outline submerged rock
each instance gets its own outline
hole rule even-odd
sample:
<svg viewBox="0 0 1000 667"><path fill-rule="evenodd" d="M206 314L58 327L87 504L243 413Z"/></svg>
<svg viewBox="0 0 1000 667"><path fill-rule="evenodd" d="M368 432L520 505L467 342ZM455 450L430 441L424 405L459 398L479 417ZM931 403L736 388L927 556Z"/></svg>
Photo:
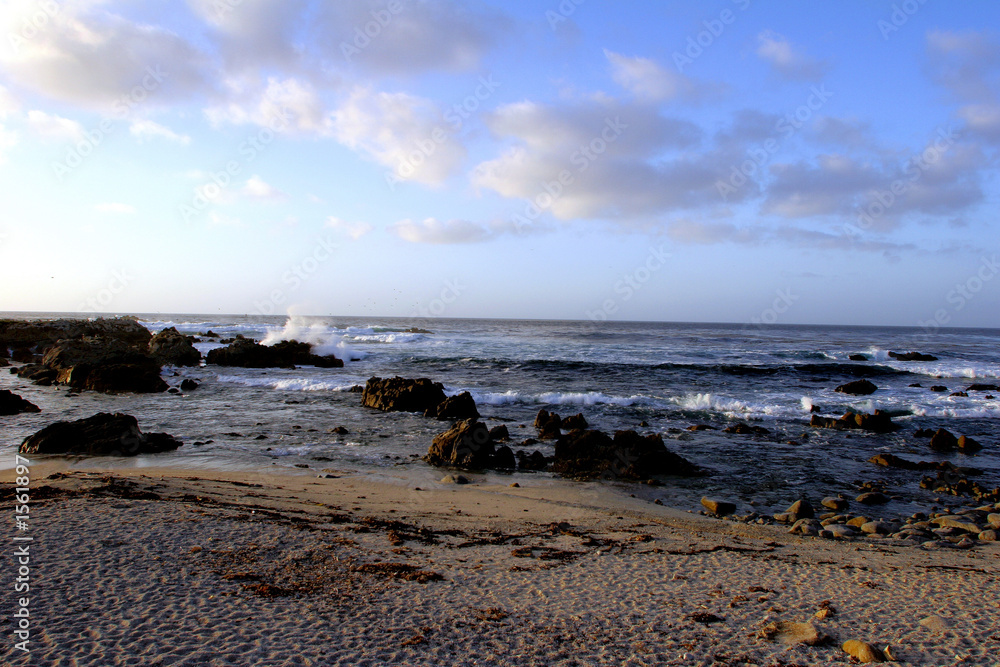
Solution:
<svg viewBox="0 0 1000 667"><path fill-rule="evenodd" d="M135 417L120 413L99 413L87 418L68 422L64 421L55 422L25 439L18 449L21 454L73 454L95 456L131 456L148 453L157 453L177 449L182 443L170 435L163 433L141 434Z"/></svg>
<svg viewBox="0 0 1000 667"><path fill-rule="evenodd" d="M34 404L18 395L8 390L0 390L0 416L9 416L24 413L35 413L40 412L40 408Z"/></svg>
<svg viewBox="0 0 1000 667"><path fill-rule="evenodd" d="M844 384L836 387L835 392L853 395L869 395L873 393L877 390L877 386L873 383L866 379L861 379Z"/></svg>
<svg viewBox="0 0 1000 667"><path fill-rule="evenodd" d="M902 361L936 361L939 359L933 355L917 352L898 353L893 351L889 351L887 356Z"/></svg>
<svg viewBox="0 0 1000 667"><path fill-rule="evenodd" d="M367 381L362 394L362 405L385 411L417 412L427 414L429 410L436 410L437 406L446 399L442 384L433 382L426 378L408 379L397 377L383 379L378 377L372 377Z"/></svg>

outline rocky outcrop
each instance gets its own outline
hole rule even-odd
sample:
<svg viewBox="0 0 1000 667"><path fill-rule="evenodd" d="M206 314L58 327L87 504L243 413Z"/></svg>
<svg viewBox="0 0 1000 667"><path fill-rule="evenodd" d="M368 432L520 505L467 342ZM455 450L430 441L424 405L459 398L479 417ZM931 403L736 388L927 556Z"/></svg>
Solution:
<svg viewBox="0 0 1000 667"><path fill-rule="evenodd" d="M79 338L59 341L49 348L42 359L42 363L24 366L17 370L20 377L32 380L39 384L64 384L76 389L84 389L110 393L126 392L153 393L166 391L167 385L160 376L160 364L147 354L120 340L101 338Z"/></svg>
<svg viewBox="0 0 1000 667"><path fill-rule="evenodd" d="M844 384L836 387L835 392L853 395L869 395L873 393L877 390L877 386L873 383L866 379L861 379Z"/></svg>
<svg viewBox="0 0 1000 667"><path fill-rule="evenodd" d="M582 412L577 414L562 418L560 428L564 430L570 431L578 429L586 429L589 425Z"/></svg>
<svg viewBox="0 0 1000 667"><path fill-rule="evenodd" d="M9 416L24 413L35 413L40 412L40 408L18 395L8 390L0 390L0 416Z"/></svg>
<svg viewBox="0 0 1000 667"><path fill-rule="evenodd" d="M555 457L551 469L566 476L581 478L601 477L640 480L646 480L655 475L690 476L700 474L698 468L682 457L668 450L658 434L642 436L630 430L616 432L613 438L598 430L575 430L560 437L555 445Z"/></svg>
<svg viewBox="0 0 1000 667"><path fill-rule="evenodd" d="M964 453L969 454L975 453L981 450L982 446L974 439L965 435L958 437L945 429L941 428L936 431L931 438L930 443L931 449L938 452L945 453L957 450Z"/></svg>
<svg viewBox="0 0 1000 667"><path fill-rule="evenodd" d="M936 361L939 359L933 355L917 352L898 353L893 351L889 351L888 356L900 361Z"/></svg>
<svg viewBox="0 0 1000 667"><path fill-rule="evenodd" d="M538 433L538 437L543 440L557 439L561 436L562 420L559 415L555 413L551 413L544 409L540 409L536 416L533 425Z"/></svg>
<svg viewBox="0 0 1000 667"><path fill-rule="evenodd" d="M457 423L449 430L435 437L424 460L432 465L453 467L466 470L499 469L513 469L516 465L515 457L509 447L503 446L497 450L486 426L475 419L467 419Z"/></svg>
<svg viewBox="0 0 1000 667"><path fill-rule="evenodd" d="M767 435L771 432L766 428L759 426L747 424L743 422L739 422L723 429L724 432L738 434L763 435Z"/></svg>
<svg viewBox="0 0 1000 667"><path fill-rule="evenodd" d="M872 414L848 412L839 418L832 418L813 415L810 421L810 426L817 428L830 428L838 430L863 430L878 433L889 433L901 428L892 422L889 414L879 409Z"/></svg>
<svg viewBox="0 0 1000 667"><path fill-rule="evenodd" d="M863 354L850 354L848 358L852 361L868 361L868 357Z"/></svg>
<svg viewBox="0 0 1000 667"><path fill-rule="evenodd" d="M332 355L322 356L313 354L311 344L292 340L279 342L273 345L266 346L239 334L230 345L209 351L206 357L206 363L214 365L253 368L291 368L297 365L311 365L324 368L343 367L343 361Z"/></svg>
<svg viewBox="0 0 1000 667"><path fill-rule="evenodd" d="M99 413L91 417L70 422L62 421L53 423L25 439L20 446L19 452L23 454L69 454L95 456L133 456L138 454L155 453L173 450L181 446L181 442L166 433L142 434L135 417L120 413Z"/></svg>
<svg viewBox="0 0 1000 667"><path fill-rule="evenodd" d="M435 417L439 420L454 420L477 419L481 416L478 411L474 400L469 392L463 392L454 396L447 397L432 409L428 409L425 416L431 416Z"/></svg>
<svg viewBox="0 0 1000 667"><path fill-rule="evenodd" d="M120 341L138 349L146 350L152 335L135 317L119 317L117 318L98 318L93 320L77 319L38 320L29 321L4 319L0 321L0 350L7 348L20 348L33 349L40 352L49 345L59 340L86 337L98 337Z"/></svg>
<svg viewBox="0 0 1000 667"><path fill-rule="evenodd" d="M193 337L183 335L172 326L162 330L153 336L149 343L148 351L160 364L178 366L199 366L201 359L201 354L193 345Z"/></svg>
<svg viewBox="0 0 1000 667"><path fill-rule="evenodd" d="M398 377L384 379L377 377L372 377L367 381L362 394L362 405L385 411L419 412L425 414L436 414L437 407L446 399L442 384L433 382L428 378L407 379Z"/></svg>

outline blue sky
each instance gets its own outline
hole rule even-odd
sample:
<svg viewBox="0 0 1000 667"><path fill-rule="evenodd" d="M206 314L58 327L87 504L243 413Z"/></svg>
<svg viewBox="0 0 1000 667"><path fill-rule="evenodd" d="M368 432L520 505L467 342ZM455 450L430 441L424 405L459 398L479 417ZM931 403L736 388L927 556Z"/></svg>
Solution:
<svg viewBox="0 0 1000 667"><path fill-rule="evenodd" d="M0 9L0 241L1 310L314 314L974 326L1000 326L997 160L1000 141L1000 31L1000 6L992 2L763 2L759 0L700 2L462 2L443 0L189 0L182 2L12 0Z"/></svg>

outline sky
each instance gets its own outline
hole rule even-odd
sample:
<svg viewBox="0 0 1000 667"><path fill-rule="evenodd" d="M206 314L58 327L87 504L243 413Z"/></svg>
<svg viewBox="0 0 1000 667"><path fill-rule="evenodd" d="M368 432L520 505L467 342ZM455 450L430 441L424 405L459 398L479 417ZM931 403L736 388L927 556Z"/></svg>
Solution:
<svg viewBox="0 0 1000 667"><path fill-rule="evenodd" d="M0 310L615 320L1000 327L998 148L1000 144L1000 4L988 0L814 1L721 0L692 2L334 0L5 0L0 18Z"/></svg>

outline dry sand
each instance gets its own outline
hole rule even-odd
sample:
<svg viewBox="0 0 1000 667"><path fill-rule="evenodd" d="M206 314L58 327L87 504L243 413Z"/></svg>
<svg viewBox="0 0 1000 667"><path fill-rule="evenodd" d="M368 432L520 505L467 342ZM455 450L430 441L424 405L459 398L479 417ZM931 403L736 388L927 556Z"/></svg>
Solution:
<svg viewBox="0 0 1000 667"><path fill-rule="evenodd" d="M930 551L883 542L835 542L789 535L782 528L749 526L701 517L642 502L599 484L525 482L520 489L483 481L467 485L410 482L345 474L324 479L309 475L263 475L156 469L117 470L113 473L70 470L65 462L32 463L30 654L18 651L8 622L2 661L12 665L818 665L852 663L840 645L848 639L866 640L911 665L1000 665L1000 546L986 543L971 550ZM830 641L814 646L765 639L759 631L778 621L810 622ZM17 567L9 545L5 562L10 582ZM17 597L8 586L7 619ZM6 471L4 489L10 489L14 471ZM919 623L932 614L941 622Z"/></svg>

